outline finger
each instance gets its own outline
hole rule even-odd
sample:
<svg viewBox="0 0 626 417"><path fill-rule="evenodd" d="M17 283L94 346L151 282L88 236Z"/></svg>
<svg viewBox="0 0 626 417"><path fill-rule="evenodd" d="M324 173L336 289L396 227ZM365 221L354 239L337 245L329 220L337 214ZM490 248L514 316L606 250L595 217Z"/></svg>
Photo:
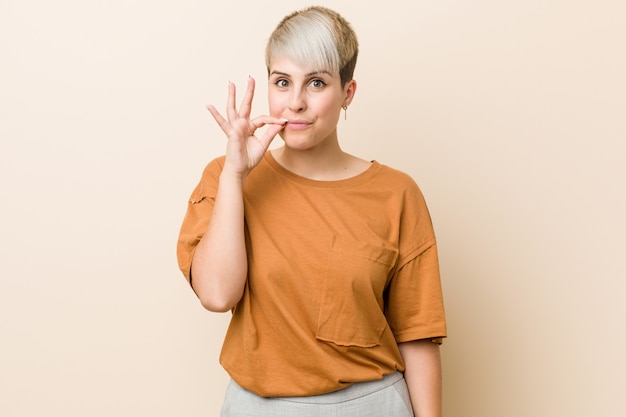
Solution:
<svg viewBox="0 0 626 417"><path fill-rule="evenodd" d="M283 125L287 123L289 121L286 119L278 118L270 116L259 116L254 119L251 120L251 122L257 129L264 126L264 125L269 124Z"/></svg>
<svg viewBox="0 0 626 417"><path fill-rule="evenodd" d="M262 127L269 124L274 125L279 125L283 126L289 121L286 119L282 119L269 116L260 116L256 118L251 120L250 119L251 131L253 132Z"/></svg>
<svg viewBox="0 0 626 417"><path fill-rule="evenodd" d="M213 105L208 105L207 108L224 133L228 135L231 129L231 127L229 123L217 110Z"/></svg>
<svg viewBox="0 0 626 417"><path fill-rule="evenodd" d="M241 104L239 112L239 116L245 118L249 118L251 111L252 103L254 95L255 85L255 81L253 77L249 77L246 92Z"/></svg>
<svg viewBox="0 0 626 417"><path fill-rule="evenodd" d="M237 118L236 101L236 89L235 84L229 81L228 88L227 111L227 116L229 121L233 121Z"/></svg>
<svg viewBox="0 0 626 417"><path fill-rule="evenodd" d="M259 141L266 151L269 147L269 146L278 133L284 128L284 123L282 124L271 124L267 129L264 134L259 140Z"/></svg>

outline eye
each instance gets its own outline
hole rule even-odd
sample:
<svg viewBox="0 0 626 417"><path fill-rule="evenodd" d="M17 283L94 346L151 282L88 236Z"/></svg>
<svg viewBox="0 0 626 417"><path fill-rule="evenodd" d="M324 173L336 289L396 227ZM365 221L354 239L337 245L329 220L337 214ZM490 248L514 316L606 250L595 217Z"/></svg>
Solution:
<svg viewBox="0 0 626 417"><path fill-rule="evenodd" d="M284 88L288 86L289 84L288 80L284 79L285 78L280 78L274 82L274 84L281 88Z"/></svg>
<svg viewBox="0 0 626 417"><path fill-rule="evenodd" d="M322 88L327 85L326 84L326 83L320 79L313 79L310 83L311 86L315 88Z"/></svg>

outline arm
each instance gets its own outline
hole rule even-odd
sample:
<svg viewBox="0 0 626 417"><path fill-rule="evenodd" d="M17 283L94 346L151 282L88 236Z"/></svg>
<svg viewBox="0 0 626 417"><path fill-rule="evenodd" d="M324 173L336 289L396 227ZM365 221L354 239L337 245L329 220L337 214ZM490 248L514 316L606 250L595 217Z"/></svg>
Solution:
<svg viewBox="0 0 626 417"><path fill-rule="evenodd" d="M192 285L203 306L210 311L222 312L227 311L236 305L243 293L247 274L247 255L245 246L243 204L243 178L230 172L223 171L220 177L215 203L207 230L198 244L194 254L191 266Z"/></svg>
<svg viewBox="0 0 626 417"><path fill-rule="evenodd" d="M409 392L414 413L416 417L442 417L442 385L441 364L439 344L433 342L429 339L408 342L400 343L398 345L405 364L405 378Z"/></svg>
<svg viewBox="0 0 626 417"><path fill-rule="evenodd" d="M225 163L220 177L214 206L209 224L195 251L191 266L192 284L195 291L204 307L211 311L223 312L232 309L239 301L244 291L248 268L244 229L243 185L246 177L253 168L259 163L274 137L283 128L285 121L263 115L251 121L250 112L254 90L254 80L249 78L248 88L239 111L235 107L235 86L230 82L227 106L227 120L212 106L207 107L211 114L228 138ZM266 124L270 125L261 139L254 136L255 131Z"/></svg>

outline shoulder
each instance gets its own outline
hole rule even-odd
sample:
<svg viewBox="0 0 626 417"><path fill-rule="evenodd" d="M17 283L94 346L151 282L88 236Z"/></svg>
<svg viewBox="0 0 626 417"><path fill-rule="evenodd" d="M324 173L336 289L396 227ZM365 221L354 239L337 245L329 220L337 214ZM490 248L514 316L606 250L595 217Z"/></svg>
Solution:
<svg viewBox="0 0 626 417"><path fill-rule="evenodd" d="M376 176L377 180L385 184L396 192L407 192L412 194L421 195L422 194L419 186L415 179L412 176L405 172L381 163L379 163L379 168Z"/></svg>
<svg viewBox="0 0 626 417"><path fill-rule="evenodd" d="M224 154L211 160L203 169L200 180L193 194L199 194L202 196L215 195L217 192L217 188L220 178L220 176L224 168L226 157ZM263 158L257 166L250 172L245 184L259 182L263 183L268 175L269 165L265 157Z"/></svg>
<svg viewBox="0 0 626 417"><path fill-rule="evenodd" d="M190 197L190 203L196 203L216 194L217 186L222 169L224 165L225 156L220 156L210 161L204 168L199 181L193 191Z"/></svg>
<svg viewBox="0 0 626 417"><path fill-rule="evenodd" d="M225 156L221 155L211 160L204 168L202 174L202 178L208 177L212 177L217 174L221 173L224 165L225 160Z"/></svg>
<svg viewBox="0 0 626 417"><path fill-rule="evenodd" d="M415 183L415 182L412 176L405 172L379 162L380 168L380 172L382 175L386 175L400 181L408 183Z"/></svg>
<svg viewBox="0 0 626 417"><path fill-rule="evenodd" d="M220 175L223 169L226 156L222 155L211 160L204 168L202 172L201 178L200 185L205 184L209 184L218 181Z"/></svg>

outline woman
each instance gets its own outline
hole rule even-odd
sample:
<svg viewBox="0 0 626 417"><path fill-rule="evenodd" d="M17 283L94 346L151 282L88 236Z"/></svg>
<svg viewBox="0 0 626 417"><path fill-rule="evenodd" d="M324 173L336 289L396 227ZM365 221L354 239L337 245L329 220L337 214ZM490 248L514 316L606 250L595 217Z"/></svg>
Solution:
<svg viewBox="0 0 626 417"><path fill-rule="evenodd" d="M408 175L373 161L366 161L342 151L337 138L337 122L354 98L357 84L352 78L358 51L357 39L350 25L335 11L314 6L289 15L277 26L267 45L269 116L250 117L255 84L251 77L241 104L237 109L235 85L230 84L225 118L211 105L209 111L228 138L225 155L209 163L190 199L178 242L178 264L203 305L210 311L233 311L219 361L232 377L222 411L222 416L405 416L432 417L441 415L441 379L439 343L446 334L435 238L426 204L415 182ZM283 147L267 151L277 134L283 139ZM265 133L254 136L263 125Z"/></svg>

